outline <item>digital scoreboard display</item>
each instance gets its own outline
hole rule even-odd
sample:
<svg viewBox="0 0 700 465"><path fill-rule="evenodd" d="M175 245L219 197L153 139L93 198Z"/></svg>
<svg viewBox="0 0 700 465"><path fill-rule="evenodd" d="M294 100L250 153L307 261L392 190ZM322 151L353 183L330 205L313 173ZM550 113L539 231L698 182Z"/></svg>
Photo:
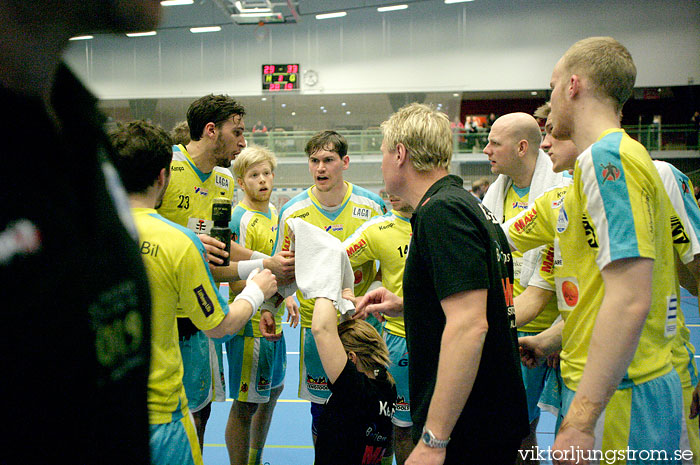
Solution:
<svg viewBox="0 0 700 465"><path fill-rule="evenodd" d="M299 64L283 64L279 65L271 64L264 64L262 67L262 91L279 92L299 90Z"/></svg>

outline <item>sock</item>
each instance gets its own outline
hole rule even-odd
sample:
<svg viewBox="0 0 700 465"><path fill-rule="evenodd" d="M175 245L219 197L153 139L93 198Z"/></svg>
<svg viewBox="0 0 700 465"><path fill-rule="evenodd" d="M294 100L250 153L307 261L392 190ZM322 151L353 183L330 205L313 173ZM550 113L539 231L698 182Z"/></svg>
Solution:
<svg viewBox="0 0 700 465"><path fill-rule="evenodd" d="M249 454L248 465L261 465L262 453L263 449L261 449L249 448Z"/></svg>

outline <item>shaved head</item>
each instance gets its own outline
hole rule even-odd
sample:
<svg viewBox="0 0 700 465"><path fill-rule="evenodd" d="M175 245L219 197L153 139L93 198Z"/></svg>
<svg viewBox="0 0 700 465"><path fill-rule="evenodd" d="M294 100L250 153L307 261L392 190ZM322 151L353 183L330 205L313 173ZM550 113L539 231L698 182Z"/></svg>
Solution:
<svg viewBox="0 0 700 465"><path fill-rule="evenodd" d="M528 155L532 155L536 156L542 139L540 127L534 117L526 113L518 112L504 115L498 118L493 124L492 129L502 129L507 137L514 143L524 140L528 142Z"/></svg>

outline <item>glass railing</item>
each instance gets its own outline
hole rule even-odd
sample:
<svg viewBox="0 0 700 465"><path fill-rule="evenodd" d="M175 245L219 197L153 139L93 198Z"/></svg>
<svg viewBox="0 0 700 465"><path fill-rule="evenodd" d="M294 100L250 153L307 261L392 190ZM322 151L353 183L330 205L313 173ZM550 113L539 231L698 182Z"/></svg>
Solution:
<svg viewBox="0 0 700 465"><path fill-rule="evenodd" d="M695 151L700 150L698 129L689 125L661 126L655 125L624 126L629 135L640 142L650 151L667 150ZM269 147L278 157L305 157L304 147L309 139L317 131L294 131L274 130L263 133L246 133L247 142ZM381 155L380 148L382 140L381 130L376 128L361 130L338 130L348 141L348 153L352 155ZM488 134L485 130L474 133L465 133L456 130L453 135L453 145L455 154L481 153L488 141Z"/></svg>

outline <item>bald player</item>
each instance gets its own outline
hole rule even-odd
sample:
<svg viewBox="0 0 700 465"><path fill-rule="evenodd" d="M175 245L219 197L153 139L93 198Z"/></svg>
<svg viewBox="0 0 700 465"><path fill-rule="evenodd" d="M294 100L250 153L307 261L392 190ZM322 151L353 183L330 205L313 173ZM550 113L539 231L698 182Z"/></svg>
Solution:
<svg viewBox="0 0 700 465"><path fill-rule="evenodd" d="M528 207L532 201L549 188L562 183L562 174L553 172L552 163L546 153L540 149L542 137L539 125L533 116L521 112L507 114L498 118L492 126L484 152L488 156L492 172L499 175L487 192L483 200L484 204L500 222L504 222L516 216ZM540 414L538 403L550 367L545 364L536 368L528 368L522 365L522 377L526 389L530 427L530 432L521 445L521 449L537 447L536 429ZM515 298L527 289L537 263L541 247L525 253L513 252L514 276L513 294ZM555 298L535 288L529 291L547 296L547 302L536 318L517 330L519 337L535 335L550 327L558 315L557 303Z"/></svg>

